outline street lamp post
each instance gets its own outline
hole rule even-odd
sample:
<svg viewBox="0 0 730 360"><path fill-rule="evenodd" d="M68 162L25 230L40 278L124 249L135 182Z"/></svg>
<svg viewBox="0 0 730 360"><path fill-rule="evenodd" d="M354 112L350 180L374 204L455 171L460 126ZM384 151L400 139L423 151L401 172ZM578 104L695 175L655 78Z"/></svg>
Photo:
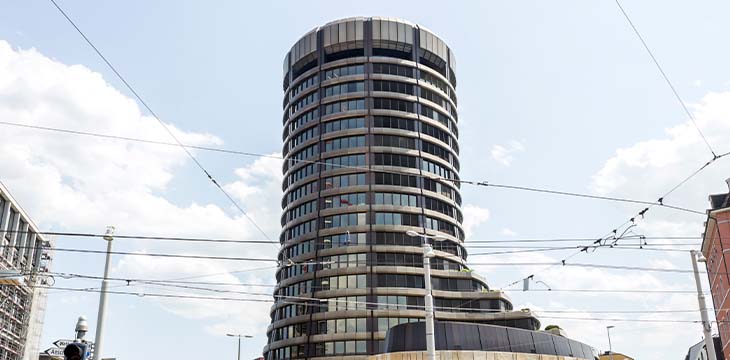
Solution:
<svg viewBox="0 0 730 360"><path fill-rule="evenodd" d="M614 360L612 348L610 334L610 329L615 327L613 326L607 326L607 331L609 346L609 351L610 359L613 360Z"/></svg>
<svg viewBox="0 0 730 360"><path fill-rule="evenodd" d="M446 238L439 236L431 236L410 230L405 233L412 237L420 237L424 240L422 244L423 250L423 263L424 271L425 293L425 323L426 329L425 334L426 338L427 358L429 360L436 360L435 349L435 336L434 313L431 279L431 273L430 258L434 256L432 245L428 244L427 239L431 239L435 241L442 241Z"/></svg>
<svg viewBox="0 0 730 360"><path fill-rule="evenodd" d="M240 360L241 358L241 338L252 338L252 336L251 335L231 334L229 333L225 335L229 337L234 337L238 338L238 346L237 359Z"/></svg>
<svg viewBox="0 0 730 360"><path fill-rule="evenodd" d="M698 262L706 262L706 260L700 251L692 250L690 252L698 296L698 300L703 328L704 341L708 357L709 360L716 360L716 356L714 342L711 333L711 323L709 319L709 315L706 307L706 303L701 284L698 266ZM725 252L730 249L725 249L723 252L723 257Z"/></svg>

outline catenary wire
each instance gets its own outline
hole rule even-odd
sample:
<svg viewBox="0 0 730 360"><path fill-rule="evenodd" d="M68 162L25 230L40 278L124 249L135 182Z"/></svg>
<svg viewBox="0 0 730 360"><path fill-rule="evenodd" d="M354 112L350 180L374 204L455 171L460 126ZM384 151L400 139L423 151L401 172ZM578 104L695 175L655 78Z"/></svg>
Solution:
<svg viewBox="0 0 730 360"><path fill-rule="evenodd" d="M439 181L471 185L542 193L556 195L629 203L648 205L659 205L667 208L685 212L704 215L704 212L677 206L648 201L625 198L602 196L540 188L505 184L492 183L480 181L451 179L427 174L414 174L409 172L390 169L381 169L368 167L333 164L327 164L322 161L304 159L294 161L290 159L293 164L301 163L306 164L326 165L343 169L349 169L368 172L376 172L392 174L417 176ZM0 124L35 129L98 137L112 139L146 143L160 145L179 146L173 143L170 143L119 136L56 128L0 121ZM280 156L241 151L207 147L185 145L186 147L203 150L257 157L264 157L282 160L287 160Z"/></svg>
<svg viewBox="0 0 730 360"><path fill-rule="evenodd" d="M58 4L55 0L49 0L55 7L83 38L86 42L122 82L138 100L158 122L174 141L178 145L206 176L225 196L249 221L265 238L271 240L268 235L258 224L238 203L218 182L172 131L167 124L164 123L147 103L121 74L102 53L97 47L76 24Z"/></svg>
<svg viewBox="0 0 730 360"><path fill-rule="evenodd" d="M690 120L707 147L712 154L714 159L718 157L702 131L698 125L694 117L679 94L675 87L662 67L656 57L639 31L620 2L619 0L615 0L616 4L626 20L650 57L652 61L669 87L684 111Z"/></svg>

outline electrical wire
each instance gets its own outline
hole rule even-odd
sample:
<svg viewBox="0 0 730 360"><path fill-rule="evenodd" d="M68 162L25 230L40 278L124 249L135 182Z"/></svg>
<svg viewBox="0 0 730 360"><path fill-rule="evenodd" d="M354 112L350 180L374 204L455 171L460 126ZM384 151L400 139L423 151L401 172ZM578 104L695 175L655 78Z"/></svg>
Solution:
<svg viewBox="0 0 730 360"><path fill-rule="evenodd" d="M147 103L121 74L102 53L97 47L65 12L58 4L55 0L49 0L63 16L83 38L86 42L113 72L147 110L152 115L175 142L187 155L207 177L225 196L249 221L266 239L271 240L268 235L257 223L219 183L190 151L178 138L171 130L168 125L164 123Z"/></svg>
<svg viewBox="0 0 730 360"><path fill-rule="evenodd" d="M684 102L673 84L648 45L644 38L638 30L619 0L614 0L619 9L648 54L672 92L704 142L708 149L716 160L718 157L702 131L698 125L693 115Z"/></svg>
<svg viewBox="0 0 730 360"><path fill-rule="evenodd" d="M615 197L593 195L580 193L513 185L492 183L480 181L451 179L427 174L414 174L409 172L390 169L382 169L367 167L332 164L314 160L288 160L295 164L301 163L319 165L325 164L332 167L369 172L378 172L391 174L406 175L428 178L432 180L478 186L534 192L557 195L629 203L648 205L657 205L671 209L696 214L704 215L704 212L676 206L655 202ZM0 121L0 124L11 126L81 135L120 140L178 147L177 144L158 141L80 131L16 123L4 121ZM210 151L248 156L272 158L280 160L287 160L284 157L257 153L208 147L184 145L189 148Z"/></svg>
<svg viewBox="0 0 730 360"><path fill-rule="evenodd" d="M191 242L214 243L225 243L248 244L279 244L279 241L267 240L241 240L229 239L207 238L174 237L141 235L121 235L115 234L113 239L127 239L150 240L168 241ZM103 238L108 235L101 234L78 232L67 232L47 231L37 232L17 230L8 230L7 233L16 233L21 234L34 233L42 235L72 237L84 237Z"/></svg>

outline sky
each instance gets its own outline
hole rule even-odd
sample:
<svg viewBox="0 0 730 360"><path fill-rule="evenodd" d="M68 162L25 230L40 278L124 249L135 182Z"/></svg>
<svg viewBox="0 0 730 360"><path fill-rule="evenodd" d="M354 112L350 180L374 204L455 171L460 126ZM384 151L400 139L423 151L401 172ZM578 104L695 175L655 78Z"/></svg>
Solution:
<svg viewBox="0 0 730 360"><path fill-rule="evenodd" d="M613 1L478 1L448 3L428 1L307 2L177 1L57 1L184 143L273 155L256 157L193 151L198 159L271 238L278 239L281 191L281 163L274 158L281 150L282 58L295 41L310 29L335 19L353 16L397 16L422 25L437 33L456 54L462 179L654 201L711 158L711 154ZM100 233L113 224L118 234L260 239L264 237L221 194L179 148L40 131L0 124L0 178L42 230ZM680 358L703 337L700 324L640 322L634 320L699 320L695 294L592 293L596 289L694 290L692 274L566 267L477 265L504 262L536 263L560 261L576 250L486 255L474 254L501 250L471 247L469 261L493 288L505 287L516 307L541 311L542 325L559 324L573 338L607 350L606 326L612 325L612 348L641 360ZM167 141L171 138L47 0L5 1L0 6L0 121ZM147 294L219 295L197 290L113 282L114 289L134 295L110 295L106 325L106 355L118 358L222 358L235 356L236 342L225 333L251 334L255 337L243 341L243 359L260 356L269 322L268 303L156 298ZM717 154L730 151L730 51L722 39L730 30L726 17L730 4L719 1L627 1L622 2ZM548 238L600 238L644 208L640 205L576 198L500 188L462 186L467 241ZM194 277L205 281L247 284L220 288L225 291L266 292L274 281L273 264L242 261L197 260L115 255L112 266L112 277L158 279ZM41 349L49 348L54 340L71 336L77 316L86 315L93 330L99 293L69 292L51 289ZM705 216L653 207L632 231L637 235L698 237L690 240L651 240L670 249L698 249ZM204 244L116 239L114 250L245 257L275 257L275 245ZM682 269L692 268L688 252L605 249L571 258L572 262ZM704 212L709 194L727 192L729 160L723 157L664 199L665 203ZM100 276L103 271L103 255L56 252L52 271ZM554 289L578 289L582 292L521 291L520 286L505 286L531 274ZM103 239L55 237L57 247L104 250ZM56 287L98 288L98 280L56 278ZM606 313L612 311L656 311L686 311L665 313Z"/></svg>

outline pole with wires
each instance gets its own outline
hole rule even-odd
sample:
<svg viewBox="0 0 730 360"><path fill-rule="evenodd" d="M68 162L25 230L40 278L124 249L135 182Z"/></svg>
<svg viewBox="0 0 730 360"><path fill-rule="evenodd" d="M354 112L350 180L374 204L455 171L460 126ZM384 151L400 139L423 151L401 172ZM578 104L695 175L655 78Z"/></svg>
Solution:
<svg viewBox="0 0 730 360"><path fill-rule="evenodd" d="M103 336L104 324L106 313L107 298L108 290L109 276L111 264L111 258L113 237L115 228L112 226L108 226L104 238L107 242L107 247L105 267L100 294L95 339L95 359L102 359L103 343Z"/></svg>
<svg viewBox="0 0 730 360"><path fill-rule="evenodd" d="M701 316L704 336L704 340L709 360L717 360L714 346L714 342L711 333L711 325L707 311L705 297L702 289L697 261L706 262L705 258L697 250L692 250L690 253L691 256L695 279Z"/></svg>

